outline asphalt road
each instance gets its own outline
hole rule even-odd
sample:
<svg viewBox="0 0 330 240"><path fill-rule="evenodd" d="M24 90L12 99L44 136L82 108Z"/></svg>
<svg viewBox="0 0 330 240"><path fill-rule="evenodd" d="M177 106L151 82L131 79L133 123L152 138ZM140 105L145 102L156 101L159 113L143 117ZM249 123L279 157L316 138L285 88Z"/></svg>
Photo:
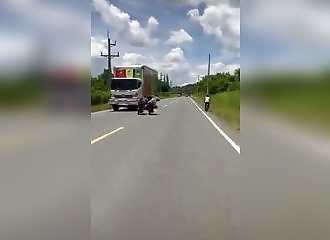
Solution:
<svg viewBox="0 0 330 240"><path fill-rule="evenodd" d="M13 240L38 240L46 239L50 240L67 239L89 239L90 233L90 178L90 150L89 119L84 119L80 116L69 116L64 114L26 111L22 113L8 113L1 116L0 139L0 187L1 191L0 210L0 239Z"/></svg>
<svg viewBox="0 0 330 240"><path fill-rule="evenodd" d="M120 240L182 240L186 239L195 240L238 239L238 228L239 154L234 148L216 129L210 122L198 109L189 98L183 97L175 99L162 100L156 116L139 116L134 112L105 112L92 114L92 166L92 206L91 210L92 232L92 239L103 240L115 239ZM234 142L238 143L237 136L231 136Z"/></svg>
<svg viewBox="0 0 330 240"><path fill-rule="evenodd" d="M308 240L312 239L325 240L330 239L330 193L329 189L330 177L330 141L318 135L299 126L295 123L282 119L278 116L265 113L245 105L241 105L241 138L243 151L240 160L240 186L240 227L241 239L248 240L264 239L271 240Z"/></svg>
<svg viewBox="0 0 330 240"><path fill-rule="evenodd" d="M161 108L158 116L138 116L133 112L106 112L93 114L92 118L60 114L38 113L10 114L1 116L0 137L0 187L1 191L0 212L0 239L18 240L61 239L90 239L90 226L92 226L92 239L136 240L143 239L231 239L254 240L258 239L277 240L330 240L330 193L329 189L330 175L330 140L321 138L289 124L245 106L241 106L241 128L240 139L221 122L217 122L234 141L243 145L242 154L238 154L230 144L186 97L174 100L160 101ZM98 140L91 145L91 140Z"/></svg>

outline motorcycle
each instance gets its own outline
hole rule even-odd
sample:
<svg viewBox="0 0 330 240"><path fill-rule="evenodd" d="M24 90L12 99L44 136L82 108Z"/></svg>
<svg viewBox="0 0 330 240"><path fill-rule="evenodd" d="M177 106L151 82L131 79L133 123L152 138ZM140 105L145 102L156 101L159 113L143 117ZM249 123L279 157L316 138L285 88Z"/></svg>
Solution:
<svg viewBox="0 0 330 240"><path fill-rule="evenodd" d="M150 116L153 112L154 114L154 111L155 107L156 109L155 104L153 101L149 101L147 104L147 107L146 107L148 111L148 113Z"/></svg>
<svg viewBox="0 0 330 240"><path fill-rule="evenodd" d="M205 105L205 111L207 112L209 109L209 102L206 102Z"/></svg>
<svg viewBox="0 0 330 240"><path fill-rule="evenodd" d="M143 114L144 110L144 106L138 106L137 111L138 116L139 115Z"/></svg>
<svg viewBox="0 0 330 240"><path fill-rule="evenodd" d="M138 103L137 112L138 115L143 114L145 107L145 101L144 100L140 100Z"/></svg>
<svg viewBox="0 0 330 240"><path fill-rule="evenodd" d="M149 115L150 115L155 112L153 110L158 108L156 102L159 100L155 99L151 99L149 100L143 99L141 99L138 103L137 110L137 114L139 115L143 114L144 110L147 110Z"/></svg>

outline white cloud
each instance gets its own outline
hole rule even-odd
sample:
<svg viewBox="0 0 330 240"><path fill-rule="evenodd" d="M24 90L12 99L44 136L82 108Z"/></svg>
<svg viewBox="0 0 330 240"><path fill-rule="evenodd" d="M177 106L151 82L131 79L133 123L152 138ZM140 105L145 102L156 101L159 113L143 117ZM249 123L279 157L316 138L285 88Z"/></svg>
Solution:
<svg viewBox="0 0 330 240"><path fill-rule="evenodd" d="M141 53L129 52L124 53L122 58L118 59L114 61L116 65L144 64L149 66L155 69L160 73L167 73L169 76L171 81L176 84L180 84L186 81L193 81L192 79L193 75L191 70L192 68L185 57L182 48L173 48L166 54L162 57L158 57L149 55L145 55Z"/></svg>
<svg viewBox="0 0 330 240"><path fill-rule="evenodd" d="M3 3L6 10L25 18L28 22L41 27L43 31L49 33L53 32L55 35L60 33L62 36L60 37L71 37L73 36L79 38L90 36L90 20L87 16L87 12L80 11L76 9L70 8L63 4L54 5L43 1L33 0L4 0Z"/></svg>
<svg viewBox="0 0 330 240"><path fill-rule="evenodd" d="M118 33L121 40L120 47L121 57L113 59L113 65L120 65L143 64L147 65L155 69L160 73L167 73L174 84L179 85L185 83L192 83L197 81L197 75L201 76L207 74L207 66L203 67L191 63L190 59L186 58L184 50L179 46L182 44L195 41L185 30L180 28L175 31L171 31L169 37L165 43L173 47L164 53L162 49L155 49L159 47L149 43L154 41L150 34L157 28L159 24L156 18L150 17L147 21L146 25L142 27L138 21L132 20L129 14L122 11L113 5L108 3L104 0L93 0L95 7L102 17L104 21ZM239 16L235 15L239 9L235 9L224 3L225 8L220 11L220 16L210 5L205 11L203 15L199 16L198 10L194 10L196 14L191 17L205 25L205 32L207 27L212 28L216 28L217 21L224 20L225 22L220 24L221 35L216 31L210 33L219 37L219 39L225 42L231 36L230 34L234 31L232 26L227 32L227 27L236 16L239 24ZM99 56L101 51L106 51L106 42L100 38L91 38L92 45L91 48L91 55L94 56L94 63ZM212 65L212 71L227 71L232 72L238 65L230 65L226 66L225 64L216 63ZM230 49L230 44L226 42L227 49ZM143 46L143 48L135 48L132 46ZM103 62L98 63L104 66Z"/></svg>
<svg viewBox="0 0 330 240"><path fill-rule="evenodd" d="M172 49L162 58L157 58L154 56L146 56L141 54L135 53L125 53L120 61L118 60L117 64L122 64L126 65L135 64L145 64L155 69L159 72L166 73L169 75L170 80L177 85L180 85L186 83L193 83L197 81L198 75L202 76L207 73L207 65L197 65L197 66L190 64L188 60L185 57L184 52L181 48L177 47ZM227 65L221 62L211 63L211 73L222 72L232 72L239 67L239 65L233 64Z"/></svg>
<svg viewBox="0 0 330 240"><path fill-rule="evenodd" d="M171 35L169 39L165 42L171 45L178 45L182 44L186 42L193 42L193 38L183 29L181 29L177 31L171 31Z"/></svg>
<svg viewBox="0 0 330 240"><path fill-rule="evenodd" d="M37 54L36 56L37 43L34 39L27 36L21 35L6 35L0 33L0 72L16 72L22 70L19 68L26 68L39 64Z"/></svg>
<svg viewBox="0 0 330 240"><path fill-rule="evenodd" d="M203 29L204 33L216 36L218 40L222 42L225 50L230 52L234 52L238 54L240 50L240 9L231 6L227 3L222 3L215 5L208 5L201 16L198 9L193 9L188 11L187 15L193 20L199 22Z"/></svg>
<svg viewBox="0 0 330 240"><path fill-rule="evenodd" d="M148 19L148 25L149 31L151 31L157 29L157 28L159 24L158 20L152 16Z"/></svg>
<svg viewBox="0 0 330 240"><path fill-rule="evenodd" d="M171 63L169 62L177 63L185 61L184 53L182 49L178 47L173 49L165 56L165 62Z"/></svg>
<svg viewBox="0 0 330 240"><path fill-rule="evenodd" d="M123 56L123 64L126 65L143 64L145 64L147 62L152 62L152 58L148 58L148 57L141 55L143 54L131 53L125 53Z"/></svg>
<svg viewBox="0 0 330 240"><path fill-rule="evenodd" d="M208 5L223 3L230 4L230 5L235 7L239 7L240 3L240 0L163 0L161 1L166 1L166 3L170 3L170 4L178 6L199 6L197 5L201 3L205 3Z"/></svg>
<svg viewBox="0 0 330 240"><path fill-rule="evenodd" d="M266 47L272 49L272 45L268 44L268 39L272 39L272 44L276 46L276 50L259 53L252 52L253 57L243 62L244 71L257 71L261 68L265 71L287 70L287 69L304 71L328 66L324 66L329 63L330 53L329 43L330 39L330 29L326 23L330 22L330 1L297 0L283 1L284 0L272 1L266 1L254 0L252 5L244 12L242 24L244 31L254 38Z"/></svg>
<svg viewBox="0 0 330 240"><path fill-rule="evenodd" d="M102 51L105 54L107 54L107 40L101 39L103 38L93 37L92 35L91 40L91 56L92 58L96 58L101 57L100 55Z"/></svg>
<svg viewBox="0 0 330 240"><path fill-rule="evenodd" d="M253 6L249 10L244 13L244 28L255 35L268 36L270 35L275 38L299 48L305 50L305 48L312 49L318 48L322 50L329 49L328 47L330 39L330 29L327 23L330 23L330 14L329 16L330 6L329 1L294 0L288 1L281 0L275 1L263 1L255 0Z"/></svg>
<svg viewBox="0 0 330 240"><path fill-rule="evenodd" d="M30 39L23 36L12 36L1 34L0 35L0 53L1 51L0 59L4 61L6 59L15 59L15 62L23 56L26 56L31 57L34 50L35 50L36 42Z"/></svg>
<svg viewBox="0 0 330 240"><path fill-rule="evenodd" d="M140 47L157 42L157 40L152 38L150 35L152 31L153 31L158 27L159 23L154 17L149 17L147 25L148 26L142 27L140 23L136 20L131 19L129 14L124 12L112 4L110 4L105 0L93 0L94 7L96 11L100 13L105 23L112 27L115 31L119 32L120 36L126 40L133 46Z"/></svg>
<svg viewBox="0 0 330 240"><path fill-rule="evenodd" d="M16 34L25 36L29 35L33 35L36 40L36 55L42 54L44 59L42 63L43 67L56 67L60 65L64 65L69 68L69 64L75 67L80 64L89 65L90 61L89 54L85 48L89 46L90 28L90 14L88 9L75 8L68 6L67 2L42 1L36 0L3 0L1 3L1 11L6 12L8 16L15 16L14 24L11 28L12 18L7 19L5 15L3 20L8 21L8 27L4 32L0 31L3 35L12 34L19 29L16 28L21 21L25 27L23 31L20 31ZM18 45L16 48L20 48Z"/></svg>
<svg viewBox="0 0 330 240"><path fill-rule="evenodd" d="M227 65L221 62L214 62L216 63L211 63L210 69L210 73L212 74L221 72L225 72L234 73L234 71L238 68L240 68L240 65L238 64L231 64ZM203 65L198 65L197 68L200 72L202 72L206 73L207 71L208 65L206 64L201 64Z"/></svg>

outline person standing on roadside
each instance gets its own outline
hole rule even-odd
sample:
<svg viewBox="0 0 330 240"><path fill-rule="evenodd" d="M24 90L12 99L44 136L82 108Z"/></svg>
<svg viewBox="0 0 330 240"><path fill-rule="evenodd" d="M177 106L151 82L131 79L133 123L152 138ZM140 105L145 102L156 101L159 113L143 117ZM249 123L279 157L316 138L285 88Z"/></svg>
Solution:
<svg viewBox="0 0 330 240"><path fill-rule="evenodd" d="M205 112L206 110L207 112L210 106L210 98L208 94L204 97Z"/></svg>

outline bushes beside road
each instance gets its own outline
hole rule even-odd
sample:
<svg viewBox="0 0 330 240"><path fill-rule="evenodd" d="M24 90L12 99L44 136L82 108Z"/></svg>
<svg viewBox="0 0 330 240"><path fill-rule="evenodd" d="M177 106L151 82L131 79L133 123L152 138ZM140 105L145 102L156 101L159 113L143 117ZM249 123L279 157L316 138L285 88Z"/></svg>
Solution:
<svg viewBox="0 0 330 240"><path fill-rule="evenodd" d="M194 85L193 91L196 92L201 92L205 94L207 91L207 84L209 87L209 92L211 95L224 92L231 91L235 91L240 90L240 69L236 69L233 74L229 73L230 72L224 73L219 73L203 77L201 81L195 84Z"/></svg>
<svg viewBox="0 0 330 240"><path fill-rule="evenodd" d="M109 109L109 105L108 103L111 96L111 94L108 85L107 74L107 70L104 71L104 72L96 77L91 77L91 112L104 110Z"/></svg>
<svg viewBox="0 0 330 240"><path fill-rule="evenodd" d="M296 72L292 71L288 72L280 72L272 73L254 74L248 77L242 86L243 90L242 99L252 104L262 108L270 112L276 113L285 118L290 119L296 122L321 131L330 133L330 112L329 108L330 96L330 73L328 69L324 71L304 72Z"/></svg>
<svg viewBox="0 0 330 240"><path fill-rule="evenodd" d="M105 91L95 90L97 91L92 91L91 94L91 105L95 105L104 104L108 103L110 98L110 91Z"/></svg>
<svg viewBox="0 0 330 240"><path fill-rule="evenodd" d="M229 123L234 129L239 130L240 128L240 91L227 91L229 92L218 93L212 96L211 110L215 115Z"/></svg>

